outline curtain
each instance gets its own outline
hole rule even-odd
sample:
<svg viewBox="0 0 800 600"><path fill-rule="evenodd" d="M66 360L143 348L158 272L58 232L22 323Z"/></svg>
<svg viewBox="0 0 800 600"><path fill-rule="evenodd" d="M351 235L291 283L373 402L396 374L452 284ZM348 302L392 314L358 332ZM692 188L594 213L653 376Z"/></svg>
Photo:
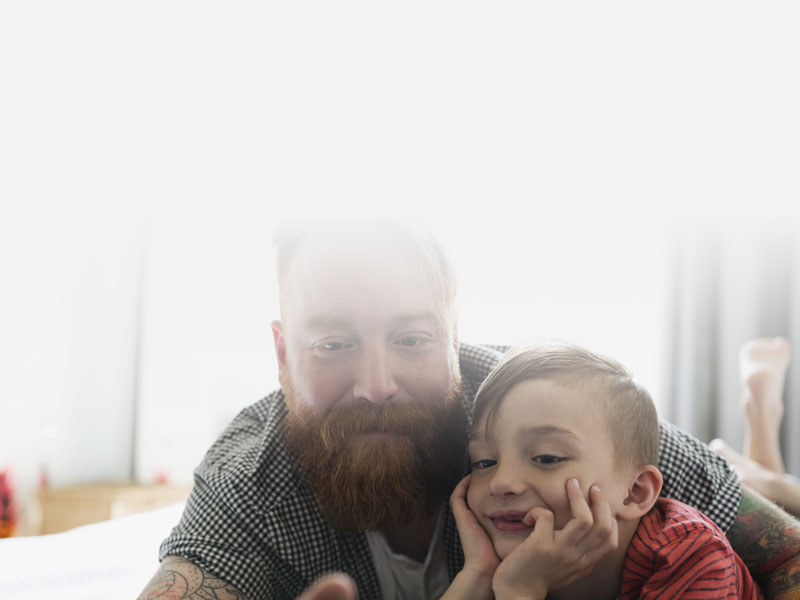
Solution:
<svg viewBox="0 0 800 600"><path fill-rule="evenodd" d="M738 350L744 342L757 337L783 336L793 341L793 359L789 367L784 395L785 414L781 432L781 444L787 471L797 474L800 470L800 441L796 435L800 430L800 256L797 233L789 222L770 226L746 224L731 226L683 228L676 236L672 265L665 357L666 364L661 405L663 418L673 422L706 442L716 437L724 438L733 448L742 449L743 422L740 410L740 384L738 368Z"/></svg>

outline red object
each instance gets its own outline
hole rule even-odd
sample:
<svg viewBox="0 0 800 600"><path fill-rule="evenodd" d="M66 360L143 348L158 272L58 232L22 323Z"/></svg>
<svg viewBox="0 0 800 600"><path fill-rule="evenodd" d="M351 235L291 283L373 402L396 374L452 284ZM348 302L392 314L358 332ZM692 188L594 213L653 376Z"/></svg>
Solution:
<svg viewBox="0 0 800 600"><path fill-rule="evenodd" d="M14 497L14 492L8 469L0 471L0 538L11 537L15 533L17 522L17 515Z"/></svg>
<svg viewBox="0 0 800 600"><path fill-rule="evenodd" d="M39 478L39 490L46 490L49 486L49 479L48 474L46 469L43 465L40 469Z"/></svg>
<svg viewBox="0 0 800 600"><path fill-rule="evenodd" d="M691 507L674 500L660 498L654 509L643 517L627 551L624 566L620 598L625 599L645 600L686 598L694 600L728 598L763 600L764 596L754 583L748 569L731 547L726 535L703 514Z"/></svg>

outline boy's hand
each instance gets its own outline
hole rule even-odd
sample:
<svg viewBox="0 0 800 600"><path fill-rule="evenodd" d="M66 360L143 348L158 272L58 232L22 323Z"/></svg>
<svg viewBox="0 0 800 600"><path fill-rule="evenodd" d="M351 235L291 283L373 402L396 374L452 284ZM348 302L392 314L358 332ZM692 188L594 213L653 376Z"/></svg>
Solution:
<svg viewBox="0 0 800 600"><path fill-rule="evenodd" d="M484 584L489 595L491 598L491 583L492 577L500 561L494 549L492 541L477 520L474 514L467 505L466 497L471 475L467 475L456 487L450 497L450 506L455 519L465 557L465 562L462 574L476 584L480 583Z"/></svg>
<svg viewBox="0 0 800 600"><path fill-rule="evenodd" d="M560 530L553 530L554 517L551 511L540 507L532 509L523 520L527 525L534 525L534 529L528 537L504 559L495 572L492 584L497 600L515 598L544 599L549 590L559 589L590 573L595 563L618 545L618 528L608 503L596 485L590 489L591 508L584 498L577 480L572 479L567 482L566 489L573 518Z"/></svg>

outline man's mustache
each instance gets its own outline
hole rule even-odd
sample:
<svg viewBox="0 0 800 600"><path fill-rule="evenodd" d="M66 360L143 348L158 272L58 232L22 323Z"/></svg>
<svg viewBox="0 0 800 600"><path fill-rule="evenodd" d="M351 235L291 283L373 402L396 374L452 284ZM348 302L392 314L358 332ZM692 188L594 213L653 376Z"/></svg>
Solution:
<svg viewBox="0 0 800 600"><path fill-rule="evenodd" d="M382 433L406 436L411 436L414 432L426 427L433 425L433 415L427 407L418 403L366 404L354 406L335 407L326 417L321 426L322 437L326 442L343 441L348 437L355 435L371 433Z"/></svg>

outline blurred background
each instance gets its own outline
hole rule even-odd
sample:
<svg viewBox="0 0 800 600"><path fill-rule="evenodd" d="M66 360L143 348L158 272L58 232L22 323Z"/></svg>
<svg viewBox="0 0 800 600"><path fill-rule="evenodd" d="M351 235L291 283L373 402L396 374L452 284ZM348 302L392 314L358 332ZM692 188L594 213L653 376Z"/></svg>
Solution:
<svg viewBox="0 0 800 600"><path fill-rule="evenodd" d="M405 3L387 7L363 3L33 2L0 5L0 471L10 468L24 525L26 506L43 478L52 487L120 481L188 483L205 450L238 411L278 387L269 321L278 317L271 239L273 227L296 216L386 214L413 218L427 224L450 250L458 271L461 340L500 344L552 335L619 358L654 395L660 414L706 441L718 436L741 446L737 350L748 338L779 335L800 340L800 113L798 10L789 3L679 3L644 7L639 3ZM783 436L788 470L800 473L800 379L800 360L790 365Z"/></svg>

